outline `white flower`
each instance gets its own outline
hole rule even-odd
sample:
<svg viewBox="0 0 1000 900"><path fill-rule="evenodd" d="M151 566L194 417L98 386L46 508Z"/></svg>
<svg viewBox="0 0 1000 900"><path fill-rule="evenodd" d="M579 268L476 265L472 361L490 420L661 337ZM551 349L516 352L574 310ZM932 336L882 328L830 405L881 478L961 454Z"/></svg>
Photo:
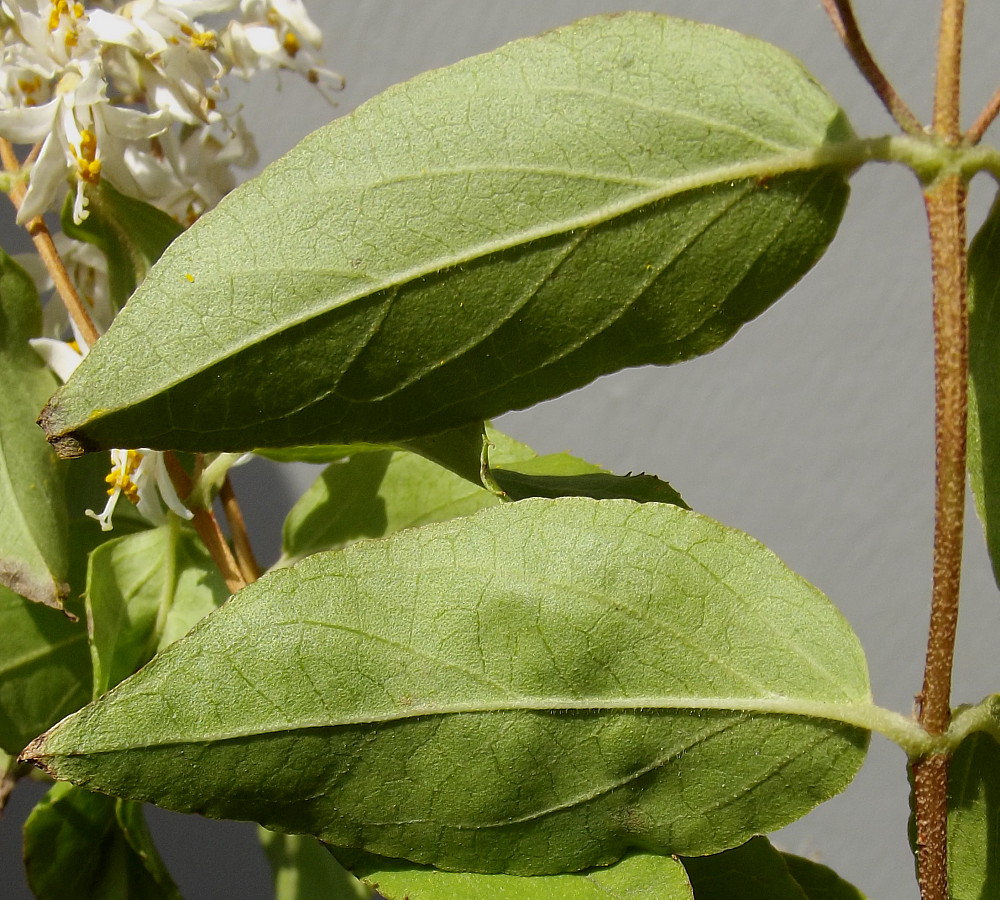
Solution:
<svg viewBox="0 0 1000 900"><path fill-rule="evenodd" d="M192 513L184 505L177 494L168 472L161 452L144 449L110 450L112 469L106 477L108 501L100 513L88 509L84 513L99 522L103 531L113 530L113 515L120 497L124 495L147 521L157 525L165 523L168 516L163 506L184 519L192 519ZM67 381L86 354L75 342L66 342L45 338L31 339L31 345L62 381Z"/></svg>
<svg viewBox="0 0 1000 900"><path fill-rule="evenodd" d="M87 186L105 177L120 190L186 219L211 207L234 182L230 168L254 157L252 143L236 110L226 113L219 104L227 97L220 80L233 69L246 78L263 69L289 69L300 73L327 95L343 83L338 75L322 67L318 52L321 35L299 0L134 0L124 3L87 4L65 0L0 0L0 135L16 143L40 145L19 219L22 223L60 203L67 179L76 185L74 217L79 223L86 215ZM201 26L196 16L236 12L241 13L218 31ZM235 137L237 146L230 152L226 146Z"/></svg>
<svg viewBox="0 0 1000 900"><path fill-rule="evenodd" d="M322 39L321 32L312 21L300 0L242 0L240 6L244 20L233 20L221 35L221 43L232 67L246 78L259 69L281 69L295 71L304 77L332 103L332 92L343 88L343 78L338 74L323 67L318 52Z"/></svg>
<svg viewBox="0 0 1000 900"><path fill-rule="evenodd" d="M181 502L173 486L161 452L145 450L111 450L112 470L106 477L108 500L103 510L99 513L89 509L84 512L99 522L103 531L108 531L113 529L112 516L122 494L134 504L141 515L153 524L163 524L168 520L163 504L183 519L192 519L192 514Z"/></svg>
<svg viewBox="0 0 1000 900"><path fill-rule="evenodd" d="M92 61L82 60L68 67L55 87L53 99L41 105L0 109L0 134L16 143L41 143L41 149L30 171L28 190L18 217L22 223L47 210L56 199L61 200L67 178L75 178L77 187L73 218L78 224L85 216L85 185L97 183L103 173L126 192L133 180L124 162L125 147L164 132L170 120L162 113L146 114L127 108L111 106L105 95L106 88L100 67Z"/></svg>

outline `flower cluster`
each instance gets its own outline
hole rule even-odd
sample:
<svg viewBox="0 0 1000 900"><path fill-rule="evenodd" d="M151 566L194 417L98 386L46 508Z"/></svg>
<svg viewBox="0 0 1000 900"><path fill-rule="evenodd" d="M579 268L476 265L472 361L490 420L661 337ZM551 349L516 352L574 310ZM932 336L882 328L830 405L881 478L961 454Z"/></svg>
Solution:
<svg viewBox="0 0 1000 900"><path fill-rule="evenodd" d="M85 4L68 0L0 0L0 136L14 143L35 145L28 189L19 217L23 222L61 202L67 178L76 183L75 220L86 216L86 186L106 177L120 191L152 203L182 221L192 221L233 187L231 165L252 165L256 150L237 113L224 114L219 104L226 98L221 79L232 71L246 78L263 69L291 69L326 91L340 86L339 76L321 67L317 53L321 35L299 0L139 0ZM215 30L195 17L235 14Z"/></svg>
<svg viewBox="0 0 1000 900"><path fill-rule="evenodd" d="M67 0L0 0L0 139L32 147L27 159L28 187L17 218L23 223L60 205L73 184L73 218L78 225L87 217L88 191L102 180L188 224L214 205L235 185L233 167L254 165L256 148L236 108L226 111L223 78L230 72L247 79L259 71L286 69L299 73L326 95L341 86L341 77L322 67L318 54L321 35L300 0L145 0L90 2ZM90 513L107 531L118 499L124 494L150 522L164 521L164 505L183 517L190 517L173 488L160 453L146 450L113 450L104 511ZM56 247L99 333L107 329L115 312L109 298L107 261L97 247L56 235ZM60 304L47 304L45 337L31 343L61 379L65 381L89 349L85 343L70 322ZM36 259L25 260L42 292L53 288Z"/></svg>

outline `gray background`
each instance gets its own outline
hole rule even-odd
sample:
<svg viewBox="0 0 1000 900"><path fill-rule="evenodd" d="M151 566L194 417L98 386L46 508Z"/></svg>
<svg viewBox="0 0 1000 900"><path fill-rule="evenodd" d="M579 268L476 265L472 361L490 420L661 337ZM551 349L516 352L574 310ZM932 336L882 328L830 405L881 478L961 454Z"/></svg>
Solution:
<svg viewBox="0 0 1000 900"><path fill-rule="evenodd" d="M856 175L845 223L833 248L799 286L722 350L675 368L624 371L555 401L503 417L499 426L543 452L567 450L619 471L650 471L670 480L694 508L753 534L834 599L857 631L869 655L876 701L909 712L921 679L930 578L933 438L929 270L923 212L915 179L903 168L872 165ZM717 23L768 39L799 57L847 110L860 135L892 131L891 121L848 61L816 0L673 0L636 4L573 0L483 2L472 0L322 2L307 3L327 37L326 57L349 81L333 112L294 78L261 80L242 96L265 162L281 154L306 133L398 80L598 11L643 8ZM845 793L776 836L781 847L825 861L873 898L906 900L917 897L906 839L907 791L902 752L877 736L863 772ZM152 823L187 898L266 898L270 894L265 865L254 846L252 828L153 811ZM858 14L877 56L921 120L929 118L937 9L931 0L858 0ZM993 649L1000 622L1000 606L976 519L970 513L955 702L973 702L1000 686L1000 664ZM280 519L297 492L315 476L307 466L276 478L263 463L239 471L239 490L265 556L274 558ZM994 5L971 3L967 44L965 120L970 122L996 86ZM13 851L17 815L33 793L24 790L1 825L4 854ZM988 181L975 182L974 222L981 218L992 193Z"/></svg>

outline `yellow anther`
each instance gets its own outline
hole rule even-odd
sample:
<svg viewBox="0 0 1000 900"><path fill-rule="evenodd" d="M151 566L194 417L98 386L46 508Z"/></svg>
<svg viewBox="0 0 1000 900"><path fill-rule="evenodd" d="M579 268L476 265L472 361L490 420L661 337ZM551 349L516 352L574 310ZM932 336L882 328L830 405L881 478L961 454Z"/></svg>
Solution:
<svg viewBox="0 0 1000 900"><path fill-rule="evenodd" d="M127 451L124 465L116 465L105 478L105 482L109 485L107 492L109 496L120 490L132 503L138 503L138 487L134 482L133 477L142 459L142 454L132 450Z"/></svg>
<svg viewBox="0 0 1000 900"><path fill-rule="evenodd" d="M218 45L217 34L212 31L193 33L190 37L193 46L199 49L213 52L218 49Z"/></svg>
<svg viewBox="0 0 1000 900"><path fill-rule="evenodd" d="M296 34L292 31L288 31L285 35L282 43L285 51L289 56L294 58L300 50L300 43Z"/></svg>
<svg viewBox="0 0 1000 900"><path fill-rule="evenodd" d="M79 178L88 183L94 184L99 183L102 165L100 160L96 158L97 150L97 142L96 135L88 129L82 129L80 136L80 143L79 150L72 148L77 161L77 173Z"/></svg>

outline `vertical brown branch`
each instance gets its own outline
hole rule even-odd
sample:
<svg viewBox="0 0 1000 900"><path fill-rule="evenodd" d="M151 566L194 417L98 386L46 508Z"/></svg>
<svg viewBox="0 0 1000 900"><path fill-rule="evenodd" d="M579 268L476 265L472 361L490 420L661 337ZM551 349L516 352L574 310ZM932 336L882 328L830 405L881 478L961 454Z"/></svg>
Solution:
<svg viewBox="0 0 1000 900"><path fill-rule="evenodd" d="M941 176L925 190L933 269L936 394L935 399L936 421L935 433L936 459L935 525L932 600L923 686L920 696L919 721L930 734L942 734L951 720L950 697L959 600L966 478L968 352L966 213L967 186L959 173ZM949 755L937 753L912 762L917 843L918 878L922 900L948 900L947 802ZM939 138L952 145L960 143L960 98L964 0L942 0L932 129Z"/></svg>
<svg viewBox="0 0 1000 900"><path fill-rule="evenodd" d="M965 0L942 0L937 62L937 74L934 100L933 131L950 143L955 144L961 139L960 118L960 95L962 46Z"/></svg>
<svg viewBox="0 0 1000 900"><path fill-rule="evenodd" d="M932 599L924 680L920 700L919 720L930 734L942 734L951 720L950 699L954 649L958 615L965 501L968 357L965 184L960 175L946 175L926 189L925 201L931 238L933 271L936 392L936 475L935 530ZM913 763L915 812L917 825L918 870L923 900L947 900L947 798L948 756L930 756Z"/></svg>

